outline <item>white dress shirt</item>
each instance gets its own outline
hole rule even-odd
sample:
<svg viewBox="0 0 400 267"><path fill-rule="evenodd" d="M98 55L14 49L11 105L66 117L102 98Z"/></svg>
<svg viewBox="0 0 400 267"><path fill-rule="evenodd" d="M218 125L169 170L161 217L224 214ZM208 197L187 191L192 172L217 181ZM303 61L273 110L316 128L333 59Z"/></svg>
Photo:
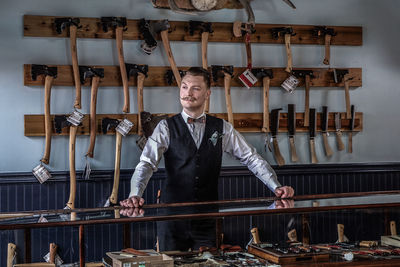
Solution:
<svg viewBox="0 0 400 267"><path fill-rule="evenodd" d="M229 122L223 120L222 150L238 159L242 165L246 165L251 172L259 179L272 191L281 186L277 179L276 174L267 161L262 158L257 152L255 148L247 142L243 136L237 131L233 127ZM163 154L168 148L170 140L170 135L168 125L165 119L160 121L154 130L152 135L148 139L140 158L140 161L136 167L133 175L131 179L131 189L129 197L136 196L142 196L147 184L153 173L157 171L157 168ZM199 149L205 130L205 123L195 122L191 124L186 123L189 116L183 110L181 114L196 144ZM199 118L206 114L203 113Z"/></svg>

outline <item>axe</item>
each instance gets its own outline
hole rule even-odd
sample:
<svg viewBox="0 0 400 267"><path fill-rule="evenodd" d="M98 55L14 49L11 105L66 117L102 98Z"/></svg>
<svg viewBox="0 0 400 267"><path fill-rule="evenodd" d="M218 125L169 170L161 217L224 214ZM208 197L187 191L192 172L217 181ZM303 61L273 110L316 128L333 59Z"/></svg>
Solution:
<svg viewBox="0 0 400 267"><path fill-rule="evenodd" d="M91 93L90 116L90 144L86 156L93 158L94 149L96 136L96 111L97 99L97 95L100 79L100 78L104 78L104 68L93 68L86 66L79 66L80 78L81 83L83 84L87 78L92 78Z"/></svg>
<svg viewBox="0 0 400 267"><path fill-rule="evenodd" d="M350 106L351 106L350 102L349 85L349 81L353 79L353 78L349 76L349 70L347 69L334 69L333 75L334 73L334 79L335 83L339 83L343 82L344 83L345 93L346 113L346 119L350 119L351 117L351 110Z"/></svg>
<svg viewBox="0 0 400 267"><path fill-rule="evenodd" d="M143 133L143 134L136 142L138 146L141 150L143 150L149 136L151 136L155 128L162 119L167 119L169 115L159 115L157 116L152 114L144 111L140 113L140 119L142 127Z"/></svg>
<svg viewBox="0 0 400 267"><path fill-rule="evenodd" d="M31 68L31 72L32 80L36 80L38 75L45 75L45 141L45 150L43 158L40 161L48 165L49 162L51 145L52 127L50 113L50 104L51 90L53 81L57 76L57 67L49 67L45 65L37 65L33 64Z"/></svg>
<svg viewBox="0 0 400 267"><path fill-rule="evenodd" d="M168 85L173 85L171 84L175 81L175 77L173 71L170 69L168 69L165 74L164 76L165 80ZM179 74L181 78L186 74L186 71L180 70L179 69Z"/></svg>
<svg viewBox="0 0 400 267"><path fill-rule="evenodd" d="M314 75L312 70L293 70L293 75L294 75L299 78L300 77L304 78L305 80L305 106L304 121L304 125L305 127L309 126L309 106L310 92L311 78L314 78Z"/></svg>
<svg viewBox="0 0 400 267"><path fill-rule="evenodd" d="M127 21L125 17L101 17L101 21L102 27L104 32L107 32L109 27L113 28L115 31L116 45L117 43L118 58L120 67L120 71L123 85L124 97L123 113L130 113L129 92L128 79L124 60L123 45L123 31L127 31L126 24L127 26Z"/></svg>
<svg viewBox="0 0 400 267"><path fill-rule="evenodd" d="M287 58L287 66L285 70L286 72L290 73L292 70L293 65L292 60L292 55L290 41L291 43L291 36L295 36L297 34L293 32L293 31L292 27L279 27L271 29L272 36L274 39L278 39L279 37L283 35L284 37L286 50Z"/></svg>
<svg viewBox="0 0 400 267"><path fill-rule="evenodd" d="M107 200L104 207L108 207L108 206L117 204L120 173L121 146L122 144L122 136L125 136L130 130L133 126L133 123L126 119L122 121L116 120L118 119L103 118L102 123L102 128L103 134L106 134L111 128L115 128L116 141L115 160L114 178L113 187L110 197ZM119 211L117 211L115 215L119 215Z"/></svg>
<svg viewBox="0 0 400 267"><path fill-rule="evenodd" d="M213 65L211 66L212 70L212 75L214 82L217 82L219 77L223 75L224 77L225 96L226 102L226 106L228 114L228 120L234 127L234 121L232 109L231 96L230 90L231 88L231 80L233 76L233 66L231 65L229 66Z"/></svg>
<svg viewBox="0 0 400 267"><path fill-rule="evenodd" d="M333 28L328 28L324 26L316 26L313 30L313 35L317 37L324 36L325 52L325 57L323 61L323 64L328 65L330 65L330 45L332 36L336 36L337 34L334 30Z"/></svg>
<svg viewBox="0 0 400 267"><path fill-rule="evenodd" d="M54 265L58 266L62 265L63 262L59 255L57 253L58 245L54 243L50 243L49 248L49 253L48 253L43 257L46 262L56 264Z"/></svg>
<svg viewBox="0 0 400 267"><path fill-rule="evenodd" d="M63 127L69 127L69 158L70 180L70 193L68 201L67 201L65 209L75 209L76 185L76 178L75 159L76 137L77 130L83 119L84 115L76 110L68 117L64 115L55 115L55 123L56 133L60 133ZM71 220L73 220L72 215L73 215L71 212Z"/></svg>
<svg viewBox="0 0 400 267"><path fill-rule="evenodd" d="M264 102L263 109L263 124L262 131L264 132L268 132L269 130L269 95L270 81L273 77L273 73L272 69L256 68L251 70L254 75L259 79L262 79L263 89Z"/></svg>
<svg viewBox="0 0 400 267"><path fill-rule="evenodd" d="M140 119L140 115L144 110L143 97L143 93L144 81L147 76L148 78L148 65L126 64L125 63L127 74L128 80L129 82L129 77L136 75L137 75L137 93L138 115L138 134L140 137L143 133L142 132L142 128Z"/></svg>
<svg viewBox="0 0 400 267"><path fill-rule="evenodd" d="M196 21L190 20L189 23L189 31L190 35L194 35L194 32L199 30L201 34L201 41L202 67L206 70L208 70L207 51L207 46L208 42L209 34L213 32L212 28L212 24L208 22ZM209 113L209 111L210 97L206 102L204 110L205 113Z"/></svg>
<svg viewBox="0 0 400 267"><path fill-rule="evenodd" d="M8 243L7 256L7 267L13 267L13 264L15 260L16 254L16 245L12 243Z"/></svg>
<svg viewBox="0 0 400 267"><path fill-rule="evenodd" d="M167 54L168 60L169 62L177 83L177 84L180 89L181 83L181 78L173 56L169 41L168 34L168 29L171 27L167 19L156 22L153 22L151 26L156 33L160 33L164 48Z"/></svg>
<svg viewBox="0 0 400 267"><path fill-rule="evenodd" d="M79 77L79 69L78 65L76 37L77 29L83 27L79 25L80 23L80 18L63 17L65 18L56 18L54 23L55 25L57 34L61 34L67 27L69 29L70 43L70 47L72 63L74 82L76 90L75 102L74 103L74 108L79 109L81 108L81 85Z"/></svg>
<svg viewBox="0 0 400 267"><path fill-rule="evenodd" d="M323 106L322 109L322 113L321 132L322 132L324 148L326 156L329 157L333 155L333 152L329 144L328 139L328 117L329 115L327 106Z"/></svg>
<svg viewBox="0 0 400 267"><path fill-rule="evenodd" d="M141 47L142 51L148 55L150 55L155 48L156 50L157 45L157 42L154 37L151 31L150 25L148 21L143 18L143 19L140 20L138 26L139 26L139 30L143 37L143 41L141 45Z"/></svg>

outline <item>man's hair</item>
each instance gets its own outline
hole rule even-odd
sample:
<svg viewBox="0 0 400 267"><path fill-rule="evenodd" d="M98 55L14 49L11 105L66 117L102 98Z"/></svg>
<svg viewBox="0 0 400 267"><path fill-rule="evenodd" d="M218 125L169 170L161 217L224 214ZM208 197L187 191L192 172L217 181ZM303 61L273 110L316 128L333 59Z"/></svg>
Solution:
<svg viewBox="0 0 400 267"><path fill-rule="evenodd" d="M185 76L187 75L198 76L202 76L207 87L207 89L210 89L211 81L210 77L210 73L205 69L201 67L191 67L186 71Z"/></svg>

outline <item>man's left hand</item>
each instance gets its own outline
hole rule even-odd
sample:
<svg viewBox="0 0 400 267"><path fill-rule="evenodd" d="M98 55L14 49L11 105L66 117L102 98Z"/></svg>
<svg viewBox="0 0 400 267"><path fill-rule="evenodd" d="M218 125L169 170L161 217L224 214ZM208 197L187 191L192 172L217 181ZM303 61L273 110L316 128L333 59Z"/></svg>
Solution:
<svg viewBox="0 0 400 267"><path fill-rule="evenodd" d="M294 189L292 187L288 186L283 186L276 188L274 193L275 193L276 196L282 198L288 198L293 197L294 193Z"/></svg>

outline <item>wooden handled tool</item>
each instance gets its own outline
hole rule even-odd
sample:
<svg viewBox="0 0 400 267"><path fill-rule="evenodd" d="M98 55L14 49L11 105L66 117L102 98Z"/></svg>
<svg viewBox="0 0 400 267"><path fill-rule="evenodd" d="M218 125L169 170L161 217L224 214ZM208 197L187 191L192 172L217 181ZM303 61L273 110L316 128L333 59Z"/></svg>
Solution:
<svg viewBox="0 0 400 267"><path fill-rule="evenodd" d="M345 150L344 149L344 144L342 140L341 122L340 113L336 113L334 114L335 120L335 132L337 143L337 147L339 151Z"/></svg>
<svg viewBox="0 0 400 267"><path fill-rule="evenodd" d="M253 243L258 244L262 243L261 242L259 237L258 228L256 227L251 229L251 233L253 237Z"/></svg>
<svg viewBox="0 0 400 267"><path fill-rule="evenodd" d="M335 83L338 83L343 82L344 84L345 94L346 114L346 119L351 119L351 107L349 90L350 82L353 78L354 77L350 77L349 70L347 69L334 69L334 73L333 71Z"/></svg>
<svg viewBox="0 0 400 267"><path fill-rule="evenodd" d="M54 243L50 243L50 247L49 252L50 250L49 259L49 263L55 263L55 259L57 252L57 250L58 246Z"/></svg>
<svg viewBox="0 0 400 267"><path fill-rule="evenodd" d="M13 263L16 253L16 245L12 243L8 243L7 258L7 267L13 267Z"/></svg>
<svg viewBox="0 0 400 267"><path fill-rule="evenodd" d="M70 191L69 198L67 204L68 208L73 209L75 208L76 186L76 179L75 158L76 139L76 135L78 126L71 125L70 127L69 142L69 159L70 179Z"/></svg>
<svg viewBox="0 0 400 267"><path fill-rule="evenodd" d="M323 61L323 64L328 65L330 65L330 49L331 37L333 37L329 34L326 34L325 37L325 57Z"/></svg>
<svg viewBox="0 0 400 267"><path fill-rule="evenodd" d="M50 113L50 106L51 90L54 80L57 76L57 67L49 67L45 65L31 65L31 72L32 80L36 80L39 75L45 75L45 97L44 101L45 107L44 106L45 116L45 151L41 161L46 164L49 164L51 146L52 128Z"/></svg>
<svg viewBox="0 0 400 267"><path fill-rule="evenodd" d="M354 105L351 105L351 113L349 129L348 136L348 152L351 153L352 153L353 149L352 140L354 127L355 121L355 109Z"/></svg>
<svg viewBox="0 0 400 267"><path fill-rule="evenodd" d="M390 231L391 235L397 235L396 224L396 222L394 221L390 221Z"/></svg>
<svg viewBox="0 0 400 267"><path fill-rule="evenodd" d="M325 56L323 62L323 64L328 65L330 65L330 50L331 40L332 36L336 36L337 33L335 32L333 28L328 28L325 26L316 26L313 30L313 35L317 37L323 36L324 38L325 52Z"/></svg>
<svg viewBox="0 0 400 267"><path fill-rule="evenodd" d="M323 106L322 117L321 124L321 128L323 139L324 148L326 156L329 157L333 155L333 152L329 144L328 139L328 115L329 115L327 106Z"/></svg>
<svg viewBox="0 0 400 267"><path fill-rule="evenodd" d="M274 155L277 162L279 166L281 166L285 165L285 161L280 151L278 142L276 138L273 138L273 143Z"/></svg>
<svg viewBox="0 0 400 267"><path fill-rule="evenodd" d="M314 78L314 74L312 70L294 70L293 73L293 75L299 78L300 77L304 78L305 84L305 103L304 122L304 126L307 127L309 126L309 121L310 99L310 95L311 79Z"/></svg>
<svg viewBox="0 0 400 267"><path fill-rule="evenodd" d="M231 90L231 81L233 74L233 67L232 65L228 66L213 65L211 66L212 70L212 73L213 79L216 83L218 80L218 78L222 73L224 77L225 98L226 102L226 106L228 114L228 122L232 124L234 127L234 121L232 108L231 95L230 88Z"/></svg>
<svg viewBox="0 0 400 267"><path fill-rule="evenodd" d="M297 232L296 229L292 229L292 230L288 232L288 237L291 242L298 242L297 236Z"/></svg>
<svg viewBox="0 0 400 267"><path fill-rule="evenodd" d="M315 145L316 127L317 119L316 114L316 110L314 109L310 109L310 113L309 118L310 122L309 127L309 131L310 137L309 142L310 148L311 162L314 163L318 163L318 160L316 154Z"/></svg>
<svg viewBox="0 0 400 267"><path fill-rule="evenodd" d="M284 36L285 38L285 44L287 56L287 66L285 70L286 72L290 73L292 71L293 65L292 56L290 40L291 40L291 34L286 33Z"/></svg>
<svg viewBox="0 0 400 267"><path fill-rule="evenodd" d="M112 191L110 197L109 196L110 203L115 204L113 205L117 204L118 197L118 193L120 174L120 166L121 154L122 134L117 131L116 132L116 141L115 160L114 175L114 179Z"/></svg>
<svg viewBox="0 0 400 267"><path fill-rule="evenodd" d="M342 224L337 224L338 240L339 243L345 242L344 231L344 225Z"/></svg>
<svg viewBox="0 0 400 267"><path fill-rule="evenodd" d="M295 143L296 123L296 119L295 104L288 104L288 132L290 147L291 157L291 161L293 162L297 162L298 160L297 152L296 150Z"/></svg>
<svg viewBox="0 0 400 267"><path fill-rule="evenodd" d="M250 71L259 79L262 79L263 87L263 124L262 131L265 132L269 132L269 127L270 129L269 122L269 97L270 81L273 77L273 73L272 69L256 68L255 68Z"/></svg>
<svg viewBox="0 0 400 267"><path fill-rule="evenodd" d="M277 138L279 127L279 123L280 115L279 111L282 109L273 109L271 112L271 127L270 127L272 138L273 145L274 157L279 166L281 166L285 164L285 161L280 151L278 142Z"/></svg>

